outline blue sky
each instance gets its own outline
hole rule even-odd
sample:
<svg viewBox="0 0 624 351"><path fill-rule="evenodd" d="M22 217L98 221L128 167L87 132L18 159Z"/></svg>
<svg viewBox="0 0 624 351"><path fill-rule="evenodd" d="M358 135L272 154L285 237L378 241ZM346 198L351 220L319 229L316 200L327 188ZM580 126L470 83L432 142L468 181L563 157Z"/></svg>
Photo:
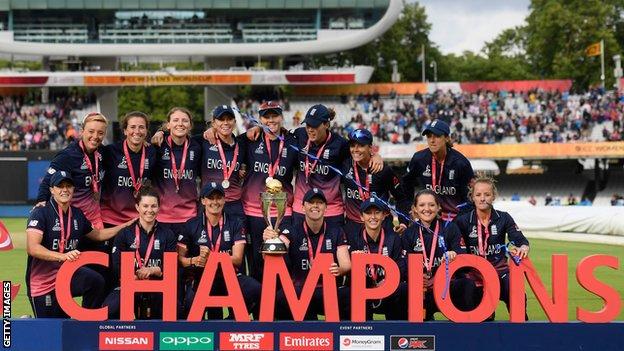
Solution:
<svg viewBox="0 0 624 351"><path fill-rule="evenodd" d="M468 0L464 1L458 0L417 0L426 9L428 20L432 25L430 39L437 44L443 54L451 53L460 54L465 50L476 52L481 50L485 42L490 41L506 28L510 28L524 23L524 19L528 15L530 0ZM416 0L409 0L410 3Z"/></svg>

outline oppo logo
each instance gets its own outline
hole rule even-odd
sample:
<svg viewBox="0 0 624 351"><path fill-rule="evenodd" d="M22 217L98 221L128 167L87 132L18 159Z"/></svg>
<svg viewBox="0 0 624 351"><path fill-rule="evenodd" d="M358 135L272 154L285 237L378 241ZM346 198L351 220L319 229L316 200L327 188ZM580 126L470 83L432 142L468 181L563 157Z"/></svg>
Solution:
<svg viewBox="0 0 624 351"><path fill-rule="evenodd" d="M159 340L160 350L214 350L214 333L200 332L161 332L159 335Z"/></svg>

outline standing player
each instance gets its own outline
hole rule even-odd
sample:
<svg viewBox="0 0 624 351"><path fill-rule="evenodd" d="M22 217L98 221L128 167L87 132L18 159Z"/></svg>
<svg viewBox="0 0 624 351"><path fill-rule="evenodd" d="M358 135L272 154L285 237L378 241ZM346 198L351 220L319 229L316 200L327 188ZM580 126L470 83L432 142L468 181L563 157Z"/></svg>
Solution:
<svg viewBox="0 0 624 351"><path fill-rule="evenodd" d="M203 187L212 182L216 182L222 186L225 191L225 205L224 212L231 215L235 215L244 221L245 216L241 202L242 186L242 178L239 173L246 153L245 147L245 143L239 143L233 133L236 123L234 110L227 105L220 105L215 107L212 113L213 118L212 127L216 133L215 143L211 143L205 140L201 141L202 147L202 164L200 168Z"/></svg>
<svg viewBox="0 0 624 351"><path fill-rule="evenodd" d="M28 295L36 318L68 318L57 302L55 291L56 274L64 261L73 261L79 258L81 253L77 248L80 241L87 237L93 240L101 241L111 239L124 225L106 229L95 229L79 208L71 205L74 189L74 179L69 172L58 170L47 180L50 188L51 197L45 204L34 209L29 217L26 231L27 237L27 248L28 258L26 276ZM71 283L71 290L72 296L82 296L82 306L88 308L99 308L105 296L104 278L98 273L86 267L81 267L74 273Z"/></svg>
<svg viewBox="0 0 624 351"><path fill-rule="evenodd" d="M442 206L442 219L451 220L462 210L467 210L466 206L469 202L468 191L470 183L474 177L474 173L470 163L467 158L453 148L450 139L450 126L442 120L434 120L426 126L422 134L426 136L428 148L415 153L410 162L406 173L403 178L403 187L408 197L413 196L415 187L419 185L427 189L433 190L439 198Z"/></svg>
<svg viewBox="0 0 624 351"><path fill-rule="evenodd" d="M286 256L297 295L301 293L306 279L316 256L320 253L331 253L334 258L334 262L330 268L330 273L338 278L344 276L350 271L351 265L346 236L340 227L325 221L324 216L327 205L325 195L318 188L314 188L305 193L303 206L305 214L305 221L296 223L291 230L289 250ZM323 297L323 290L321 286L317 286L314 292L305 317L306 320L317 320L317 314L324 314ZM350 313L350 289L337 283L340 319L348 321ZM292 319L288 312L289 308L284 295L281 290L276 297L278 312L283 319ZM263 236L268 239L278 235L268 227Z"/></svg>
<svg viewBox="0 0 624 351"><path fill-rule="evenodd" d="M157 280L162 278L163 270L163 260L165 252L176 252L176 238L172 231L165 226L161 226L156 219L160 209L160 201L158 193L149 186L142 186L135 198L135 206L140 218L136 222L122 230L115 239L112 251L112 269L116 277L117 287L106 298L104 305L109 306L109 319L118 319L120 310L120 293L119 288L121 273L121 252L133 252L135 257L134 261L135 279L140 280L152 279ZM139 293L135 299L135 316L139 319L162 319L162 295L158 293Z"/></svg>
<svg viewBox="0 0 624 351"><path fill-rule="evenodd" d="M465 252L460 245L460 234L455 231L448 231L448 222L442 221L439 217L441 206L438 198L432 190L425 189L419 191L415 196L412 211L417 217L420 224L412 224L401 237L405 254L418 253L423 254L423 270L426 292L424 298L425 320L434 320L434 314L438 309L433 296L433 279L438 269L445 261L444 253L439 244L442 239L446 248L449 262L453 261L457 255ZM475 288L474 282L468 278L457 276L450 280L450 296L455 306L464 311L471 310L473 306L473 299ZM407 297L407 291L405 291L400 297ZM400 302L403 306L407 305L407 300Z"/></svg>
<svg viewBox="0 0 624 351"><path fill-rule="evenodd" d="M265 191L265 185L268 180L277 179L282 183L282 189L287 195L285 215L280 225L281 229L290 227L292 216L293 190L292 181L298 154L291 146L296 144L295 138L283 126L284 119L281 105L275 102L269 101L260 105L259 110L260 121L268 130L258 128L260 137L253 139L248 139L247 135L243 135L240 143L245 143L247 168L247 173L244 185L245 190L242 194L242 200L245 214L247 218L248 238L250 245L247 249L247 258L251 275L259 281L262 279L263 259L260 251L262 243L263 232L267 225L263 216L260 198L260 193ZM273 224L277 216L277 210L272 206L270 214Z"/></svg>
<svg viewBox="0 0 624 351"><path fill-rule="evenodd" d="M343 163L343 172L345 176L342 180L345 193L345 209L346 217L344 230L349 240L354 236L362 232L363 225L360 213L360 206L363 201L371 197L371 192L384 201L388 201L391 194L397 204L397 209L403 213L408 213L411 201L405 196L399 180L390 167L384 164L383 169L379 172L373 174L369 167L372 154L373 135L366 129L356 129L349 134L349 147L351 156ZM400 234L407 228L408 219L399 218L401 224L393 229ZM383 225L392 229L393 216L388 216Z"/></svg>
<svg viewBox="0 0 624 351"><path fill-rule="evenodd" d="M367 301L366 312L367 320L372 320L373 314L384 314L387 320L392 320L405 319L404 312L406 306L397 304L401 301L400 293L407 291L404 279L406 273L405 261L402 251L402 245L400 237L393 231L386 228L382 224L385 218L389 213L386 207L374 198L370 198L361 203L361 219L364 224L363 230L353 238L350 249L352 255L363 254L380 254L391 258L398 265L401 275L400 284L396 291L390 296L378 301ZM383 283L385 279L385 271L382 267L378 267L373 265L373 267L367 267L366 272L367 287L374 287Z"/></svg>
<svg viewBox="0 0 624 351"><path fill-rule="evenodd" d="M71 177L75 185L75 195L72 199L72 205L80 209L95 228L103 228L99 202L101 180L105 174L102 166L102 157L100 152L102 142L105 138L108 122L105 116L97 112L87 114L84 118L82 124L82 132L80 140L71 143L64 149L55 155L40 185L37 200L37 206L43 206L50 197L50 178L56 172L61 170L67 172Z"/></svg>
<svg viewBox="0 0 624 351"><path fill-rule="evenodd" d="M203 272L206 261L211 253L220 252L228 253L237 272L237 276L248 311L252 312L255 318L259 317L258 312L260 297L261 285L254 278L240 274L242 266L246 241L245 228L242 220L236 216L224 213L226 192L221 185L213 181L202 188L200 200L204 210L186 224L184 235L179 240L178 246L179 264L186 269L183 278L185 291L183 295L185 300L184 305L187 313L190 308ZM211 295L223 294L227 292L223 275L218 273L212 286ZM208 313L208 319L221 316L221 309L209 308Z"/></svg>
<svg viewBox="0 0 624 351"><path fill-rule="evenodd" d="M156 171L154 178L157 191L162 200L158 216L158 220L161 226L169 227L177 236L182 235L185 222L197 215L197 193L196 178L201 160L201 145L193 138L188 138L192 127L192 115L186 108L174 107L168 112L166 128L169 134L165 136L165 140L157 149Z"/></svg>
<svg viewBox="0 0 624 351"><path fill-rule="evenodd" d="M120 125L126 139L103 147L103 167L105 171L105 177L102 183L101 212L105 227L110 227L137 218L138 214L133 201L146 180L151 179L154 173L156 162L156 151L154 147L144 145L148 134L149 118L145 113L137 111L128 112L121 120Z"/></svg>
<svg viewBox="0 0 624 351"><path fill-rule="evenodd" d="M498 272L500 283L500 300L504 301L509 311L509 275L508 260L504 248L506 244L506 238L513 242L514 248L510 250L512 254L517 256L521 259L527 257L529 252L529 242L518 228L513 219L508 213L495 210L492 205L497 196L497 190L493 179L485 176L478 176L470 190L470 195L476 209L458 216L448 230L454 230L461 234L462 240L465 244L467 253L482 256L490 262ZM478 274L472 272L471 276L475 281L481 293L477 293L476 301L479 301L482 293L482 277Z"/></svg>

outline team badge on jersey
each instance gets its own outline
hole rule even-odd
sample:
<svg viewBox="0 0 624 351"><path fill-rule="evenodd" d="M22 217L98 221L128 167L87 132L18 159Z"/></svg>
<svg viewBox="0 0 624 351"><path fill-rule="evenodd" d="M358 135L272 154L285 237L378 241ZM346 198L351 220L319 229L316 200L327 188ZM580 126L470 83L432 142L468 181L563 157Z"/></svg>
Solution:
<svg viewBox="0 0 624 351"><path fill-rule="evenodd" d="M423 251L422 244L419 237L416 240L416 244L413 249L416 252L421 252Z"/></svg>
<svg viewBox="0 0 624 351"><path fill-rule="evenodd" d="M120 169L126 169L128 168L127 163L125 156L121 159L121 161L118 165L117 167Z"/></svg>
<svg viewBox="0 0 624 351"><path fill-rule="evenodd" d="M470 238L477 238L477 233L476 226L473 226L472 230L469 235Z"/></svg>
<svg viewBox="0 0 624 351"><path fill-rule="evenodd" d="M388 253L388 249L385 245L382 249L382 254L383 256L387 256L389 255Z"/></svg>
<svg viewBox="0 0 624 351"><path fill-rule="evenodd" d="M492 236L494 236L498 235L497 228L495 224L493 224L491 230Z"/></svg>
<svg viewBox="0 0 624 351"><path fill-rule="evenodd" d="M302 251L308 251L308 247L307 240L308 239L304 238L301 245L300 244L299 250Z"/></svg>
<svg viewBox="0 0 624 351"><path fill-rule="evenodd" d="M189 153L189 157L190 161L194 161L195 153L193 150L190 150Z"/></svg>
<svg viewBox="0 0 624 351"><path fill-rule="evenodd" d="M162 160L169 161L170 159L170 152L168 148L166 148L163 153L162 158Z"/></svg>
<svg viewBox="0 0 624 351"><path fill-rule="evenodd" d="M155 239L154 242L154 249L156 250L160 250L160 241L159 239Z"/></svg>
<svg viewBox="0 0 624 351"><path fill-rule="evenodd" d="M427 165L425 171L421 174L426 177L431 177L431 169L430 165Z"/></svg>
<svg viewBox="0 0 624 351"><path fill-rule="evenodd" d="M330 151L331 150L328 149L324 150L323 154L323 158L325 159L329 159Z"/></svg>
<svg viewBox="0 0 624 351"><path fill-rule="evenodd" d="M74 230L78 230L78 223L76 219L74 219L73 222L74 226Z"/></svg>
<svg viewBox="0 0 624 351"><path fill-rule="evenodd" d="M88 167L85 160L83 160L82 164L80 168L80 169L84 169L84 170L88 169Z"/></svg>
<svg viewBox="0 0 624 351"><path fill-rule="evenodd" d="M149 169L149 159L146 158L145 160L144 169L147 170Z"/></svg>
<svg viewBox="0 0 624 351"><path fill-rule="evenodd" d="M229 242L231 238L230 239L230 234L229 230L225 230L223 233L224 240L225 242Z"/></svg>
<svg viewBox="0 0 624 351"><path fill-rule="evenodd" d="M455 170L449 170L449 180L453 180L454 178Z"/></svg>
<svg viewBox="0 0 624 351"><path fill-rule="evenodd" d="M282 154L281 157L283 158L287 158L287 148L285 148L282 150Z"/></svg>
<svg viewBox="0 0 624 351"><path fill-rule="evenodd" d="M55 221L55 223L52 229L54 231L58 231L62 230L60 228L60 223L58 218L56 218Z"/></svg>
<svg viewBox="0 0 624 351"><path fill-rule="evenodd" d="M265 153L264 148L264 144L262 143L260 143L254 152L256 154L263 154Z"/></svg>
<svg viewBox="0 0 624 351"><path fill-rule="evenodd" d="M197 241L198 244L203 244L207 243L207 239L205 230L202 230L200 237Z"/></svg>
<svg viewBox="0 0 624 351"><path fill-rule="evenodd" d="M332 243L330 239L326 239L325 242L326 251L327 250L332 250Z"/></svg>

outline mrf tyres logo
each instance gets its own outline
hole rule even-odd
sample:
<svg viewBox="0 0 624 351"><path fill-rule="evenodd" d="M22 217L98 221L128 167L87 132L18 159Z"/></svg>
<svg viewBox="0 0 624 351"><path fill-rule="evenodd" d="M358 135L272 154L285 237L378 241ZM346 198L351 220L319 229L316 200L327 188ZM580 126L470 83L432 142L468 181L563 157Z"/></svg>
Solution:
<svg viewBox="0 0 624 351"><path fill-rule="evenodd" d="M279 350L286 351L292 350L305 351L311 350L320 351L326 350L330 351L334 349L333 344L333 333L329 332L322 333L310 332L284 332L280 334L280 343Z"/></svg>
<svg viewBox="0 0 624 351"><path fill-rule="evenodd" d="M219 346L220 350L265 350L269 351L274 349L274 335L270 332L221 332L219 339L220 339Z"/></svg>
<svg viewBox="0 0 624 351"><path fill-rule="evenodd" d="M159 335L159 350L214 350L214 333L210 332L161 332Z"/></svg>
<svg viewBox="0 0 624 351"><path fill-rule="evenodd" d="M394 335L390 337L390 350L416 350L435 351L435 336L408 335L394 336Z"/></svg>

